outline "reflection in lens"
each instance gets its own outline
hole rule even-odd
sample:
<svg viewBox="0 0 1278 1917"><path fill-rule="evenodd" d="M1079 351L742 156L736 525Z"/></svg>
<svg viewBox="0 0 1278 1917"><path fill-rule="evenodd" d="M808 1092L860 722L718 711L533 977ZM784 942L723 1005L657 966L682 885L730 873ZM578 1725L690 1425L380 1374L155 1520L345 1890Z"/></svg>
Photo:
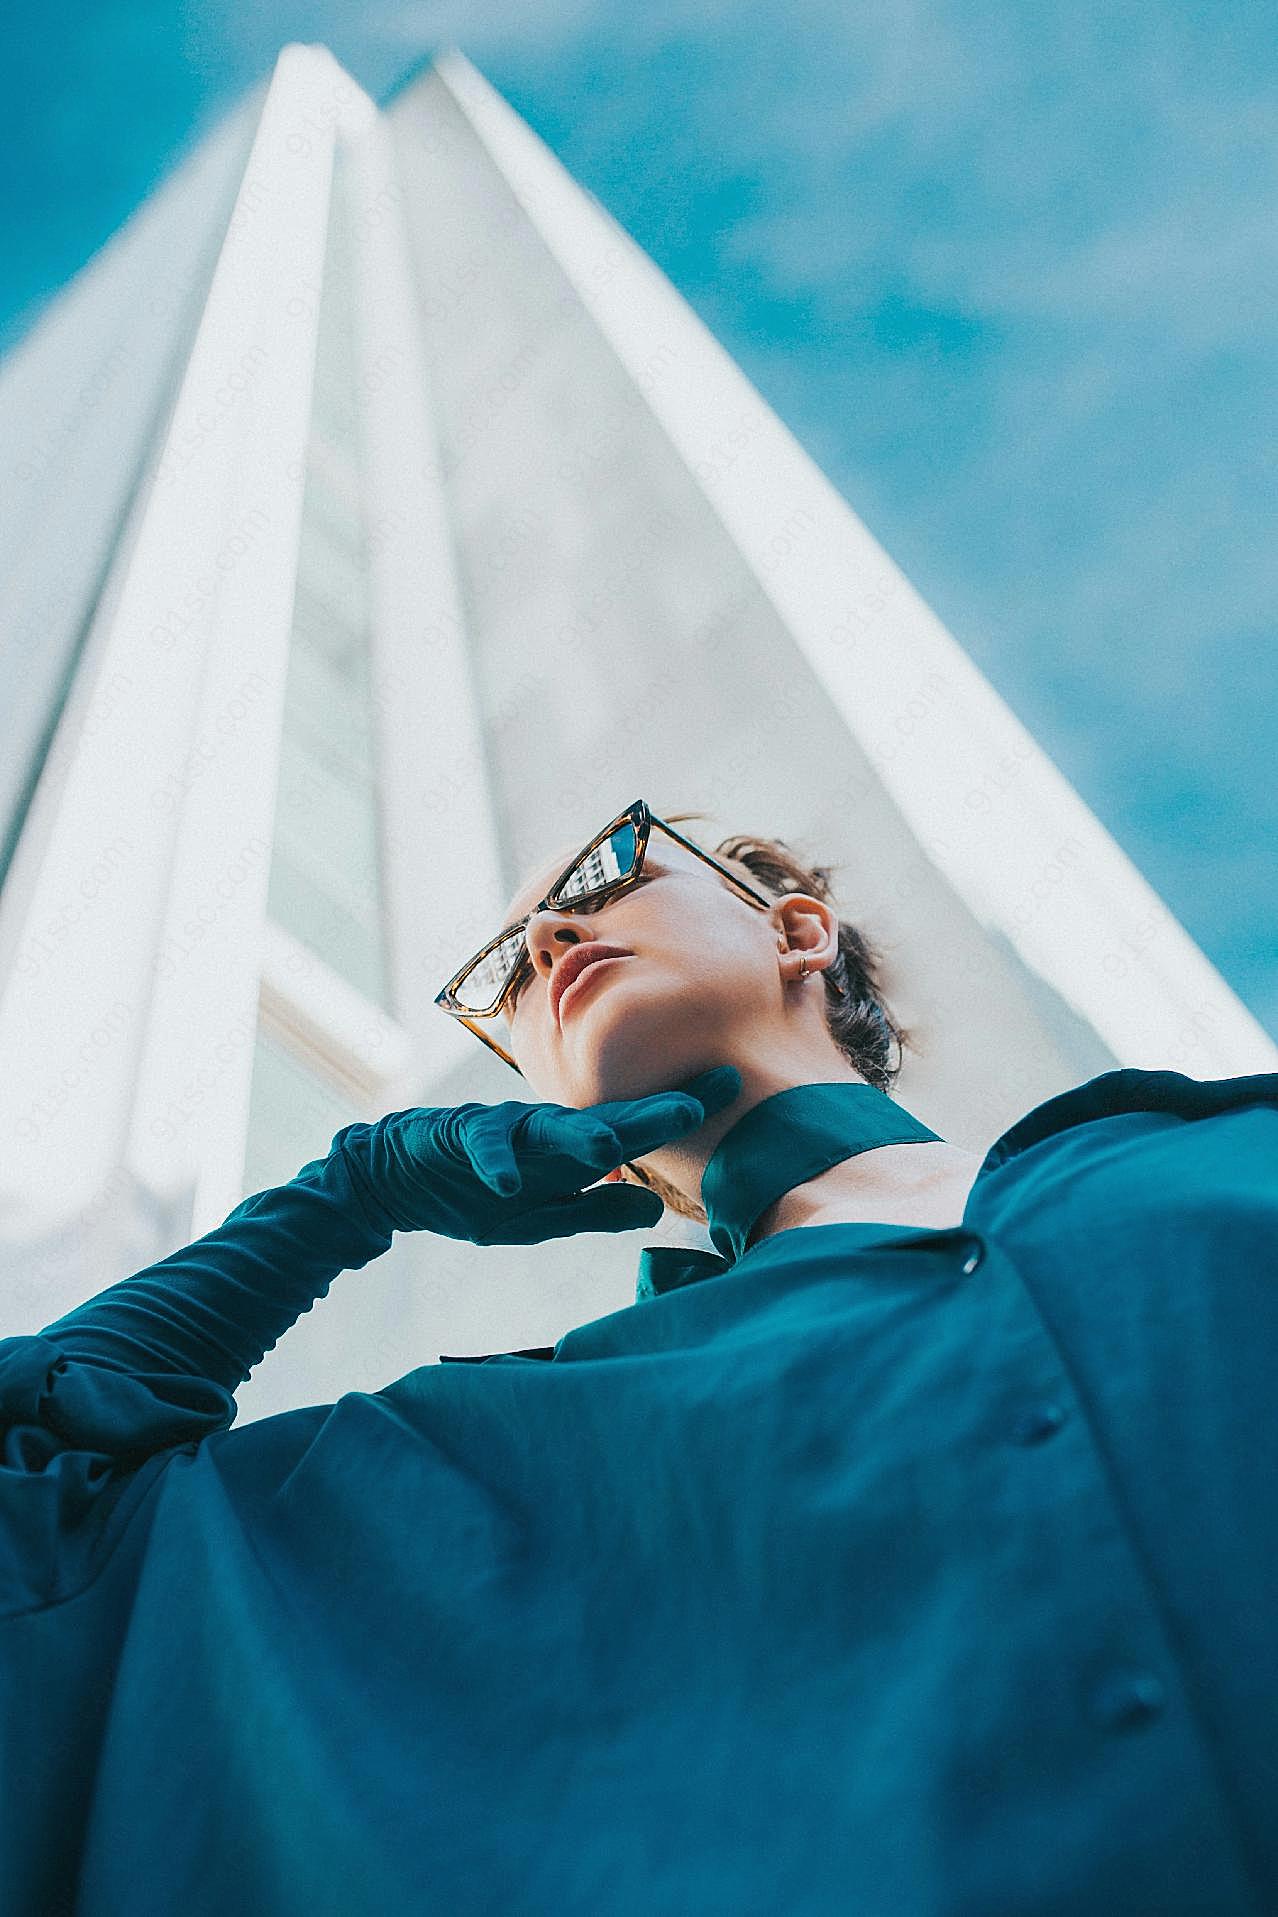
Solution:
<svg viewBox="0 0 1278 1917"><path fill-rule="evenodd" d="M523 941L521 935L515 935L505 941L483 957L477 964L454 988L455 996L467 1010L482 1011L493 1004L517 961Z"/></svg>
<svg viewBox="0 0 1278 1917"><path fill-rule="evenodd" d="M637 851L637 835L631 822L627 821L584 855L558 889L556 896L561 902L582 897L601 889L627 875L633 866Z"/></svg>

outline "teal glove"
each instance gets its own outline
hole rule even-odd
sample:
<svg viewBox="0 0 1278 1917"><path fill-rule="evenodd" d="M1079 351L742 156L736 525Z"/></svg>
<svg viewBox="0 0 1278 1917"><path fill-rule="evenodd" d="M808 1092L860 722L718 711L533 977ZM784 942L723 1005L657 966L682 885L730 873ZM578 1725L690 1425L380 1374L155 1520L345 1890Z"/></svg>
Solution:
<svg viewBox="0 0 1278 1917"><path fill-rule="evenodd" d="M697 1129L708 1115L730 1104L741 1092L741 1073L729 1064L698 1074L673 1090L575 1108L552 1103L470 1103L444 1108L416 1107L386 1115L374 1124L353 1123L334 1135L329 1157L339 1152L372 1223L381 1230L427 1230L480 1245L532 1243L582 1232L621 1231L655 1225L665 1208L656 1192L613 1182L585 1190L618 1165Z"/></svg>

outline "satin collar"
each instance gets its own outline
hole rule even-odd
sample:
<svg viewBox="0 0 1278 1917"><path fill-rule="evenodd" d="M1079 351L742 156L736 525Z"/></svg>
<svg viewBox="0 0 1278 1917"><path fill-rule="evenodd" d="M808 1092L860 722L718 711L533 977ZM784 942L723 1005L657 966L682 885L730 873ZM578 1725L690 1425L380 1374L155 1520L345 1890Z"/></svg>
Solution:
<svg viewBox="0 0 1278 1917"><path fill-rule="evenodd" d="M640 1252L636 1299L647 1298L728 1270L741 1257L758 1218L785 1192L816 1177L841 1161L878 1146L910 1142L939 1142L939 1136L882 1091L860 1082L839 1081L790 1087L767 1098L747 1111L724 1135L706 1165L700 1189L714 1252L675 1246L647 1247Z"/></svg>

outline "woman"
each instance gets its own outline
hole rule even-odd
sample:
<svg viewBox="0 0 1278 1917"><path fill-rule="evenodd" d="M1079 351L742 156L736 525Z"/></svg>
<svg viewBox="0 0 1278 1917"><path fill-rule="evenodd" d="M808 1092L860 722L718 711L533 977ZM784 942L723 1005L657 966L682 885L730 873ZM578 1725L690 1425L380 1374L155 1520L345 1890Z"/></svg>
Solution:
<svg viewBox="0 0 1278 1917"><path fill-rule="evenodd" d="M878 955L858 928L841 922L830 900L827 868L806 868L783 843L738 837L722 843L711 866L702 851L663 821L656 843L643 843L639 871L585 912L571 893L561 908L534 909L582 848L566 848L515 895L503 924L524 927L522 958L498 1016L510 1056L538 1098L578 1108L680 1082L712 1060L731 1060L742 1080L738 1096L689 1136L655 1149L627 1170L682 1215L703 1219L701 1177L718 1142L746 1111L786 1088L820 1081L888 1089L900 1070L890 1062L890 1045L906 1041L882 1002ZM793 1225L863 1219L935 1225L958 1222L981 1159L933 1136L879 1147L785 1193L756 1224L750 1242ZM610 826L602 851L609 870L639 854L647 808L635 807ZM558 1009L562 974L594 952L613 957ZM598 869L602 850L594 848L587 861Z"/></svg>
<svg viewBox="0 0 1278 1917"><path fill-rule="evenodd" d="M33 1335L0 1343L6 1778L0 1829L0 1906L6 1913L331 1912L739 1913L1252 1912L1278 1907L1270 1748L1278 1685L1271 1619L1278 1527L1272 1376L1278 1330L1274 1178L1278 1074L1199 1083L1172 1072L1110 1071L1027 1112L980 1160L947 1144L894 1102L874 950L832 907L824 875L775 841L734 839L710 853L640 803L528 877L495 937L461 963L440 1001L521 1072L535 1100L412 1110L346 1129L289 1184L249 1197L220 1228ZM653 1224L662 1201L707 1221L714 1251L646 1248L635 1305L568 1331L552 1349L421 1367L385 1388L232 1428L235 1386L342 1269L357 1269L410 1228L496 1245Z"/></svg>

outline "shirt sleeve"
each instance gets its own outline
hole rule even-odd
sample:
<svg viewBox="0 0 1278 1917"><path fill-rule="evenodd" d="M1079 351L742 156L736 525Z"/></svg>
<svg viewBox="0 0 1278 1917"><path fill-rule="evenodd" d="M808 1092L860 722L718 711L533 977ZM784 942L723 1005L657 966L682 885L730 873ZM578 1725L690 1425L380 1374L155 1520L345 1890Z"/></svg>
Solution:
<svg viewBox="0 0 1278 1917"><path fill-rule="evenodd" d="M336 1150L304 1167L294 1180L246 1197L219 1226L192 1243L101 1292L35 1333L0 1340L0 1600L33 1585L47 1598L61 1545L71 1531L94 1547L123 1488L122 1476L156 1456L230 1426L236 1415L234 1390L342 1270L358 1268L389 1249L393 1232L371 1219L351 1181L346 1159Z"/></svg>

